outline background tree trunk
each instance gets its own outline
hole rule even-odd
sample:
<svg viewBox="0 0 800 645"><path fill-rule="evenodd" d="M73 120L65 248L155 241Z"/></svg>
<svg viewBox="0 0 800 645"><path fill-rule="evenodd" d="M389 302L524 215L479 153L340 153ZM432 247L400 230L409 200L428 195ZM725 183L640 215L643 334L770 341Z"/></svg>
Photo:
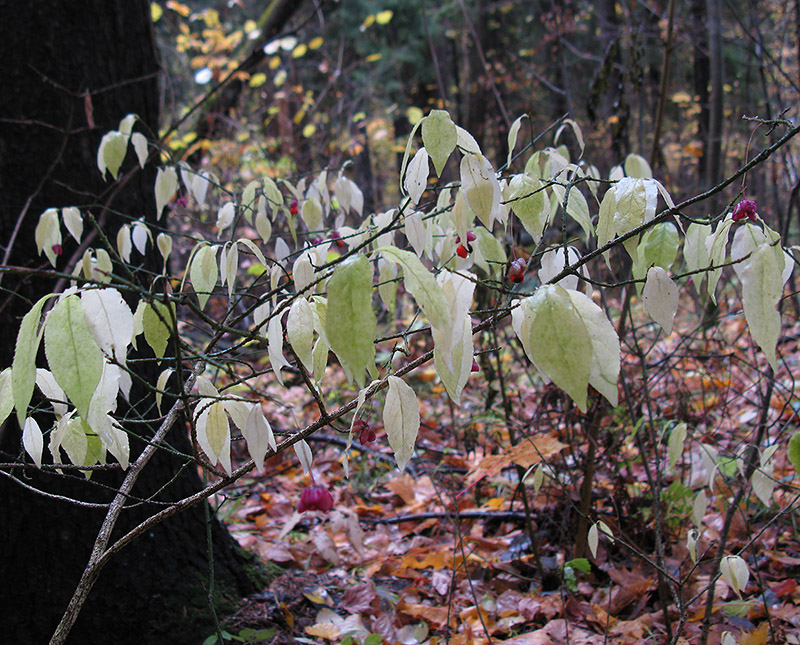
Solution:
<svg viewBox="0 0 800 645"><path fill-rule="evenodd" d="M153 191L155 168L152 162L125 183L103 182L95 162L99 139L128 113L138 113L146 131L158 132L157 63L151 31L150 3L145 0L88 0L78 3L61 0L46 3L0 0L3 103L0 114L0 251L8 265L30 268L45 267L35 248L33 232L41 212L48 207L78 206L93 212L112 241L125 221L155 214ZM207 603L208 556L206 510L200 505L159 525L112 560L102 574L71 634L70 643L134 643L199 642L213 630ZM0 633L15 643L40 643L48 641L80 577L104 513L31 492L3 472L0 485ZM52 290L55 284L38 276L8 274L3 275L0 320L7 338L0 348L0 366L10 366L19 320L39 296ZM173 480L157 497L158 502L176 500L200 488L196 469L164 451L150 463L133 494L146 499ZM120 473L95 473L89 483L80 475L62 477L29 469L11 473L25 484L63 496L107 504L120 480ZM254 579L245 574L245 559L225 529L215 519L211 526L218 597L230 601L254 588ZM8 462L20 456L20 433L15 420L9 420L0 440L0 460ZM162 507L150 501L123 512L117 530L119 535ZM132 414L154 416L144 392L132 392ZM182 426L170 438L172 446L188 452L188 438ZM66 239L59 269L63 270L77 246ZM132 152L122 169L134 167ZM147 434L146 426L136 425L137 434ZM132 442L132 456L142 447Z"/></svg>

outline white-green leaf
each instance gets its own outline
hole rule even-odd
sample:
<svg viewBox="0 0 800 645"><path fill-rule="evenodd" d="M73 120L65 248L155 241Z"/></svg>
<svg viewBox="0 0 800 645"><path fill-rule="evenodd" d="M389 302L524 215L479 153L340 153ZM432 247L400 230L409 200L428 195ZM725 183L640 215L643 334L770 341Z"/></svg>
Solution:
<svg viewBox="0 0 800 645"><path fill-rule="evenodd" d="M160 414L162 414L161 403L168 379L175 370L172 368L165 368L159 375L156 385L157 390L155 396L157 408Z"/></svg>
<svg viewBox="0 0 800 645"><path fill-rule="evenodd" d="M154 355L158 358L163 358L172 330L171 323L174 312L168 304L156 300L153 304L145 303L142 310L142 329L147 343L153 349Z"/></svg>
<svg viewBox="0 0 800 645"><path fill-rule="evenodd" d="M50 294L41 298L23 318L18 333L12 367L11 378L13 398L16 409L19 426L23 426L27 413L27 408L32 396L36 380L36 359L42 334L39 328L42 309L46 301L54 295Z"/></svg>
<svg viewBox="0 0 800 645"><path fill-rule="evenodd" d="M58 210L54 208L49 208L42 213L40 217L34 232L35 241L40 255L43 251L53 267L56 266L57 257L56 248L61 245L62 239L58 214Z"/></svg>
<svg viewBox="0 0 800 645"><path fill-rule="evenodd" d="M787 456L795 472L795 477L800 477L800 431L794 432L787 445Z"/></svg>
<svg viewBox="0 0 800 645"><path fill-rule="evenodd" d="M168 259L171 253L173 244L172 239L170 236L164 233L159 233L156 240L156 244L163 259L163 271L166 271Z"/></svg>
<svg viewBox="0 0 800 645"><path fill-rule="evenodd" d="M105 177L107 169L115 179L117 179L119 169L126 154L129 137L118 131L110 131L104 135L98 148L97 163L102 176Z"/></svg>
<svg viewBox="0 0 800 645"><path fill-rule="evenodd" d="M146 136L140 132L136 132L131 135L131 141L141 169L142 167L143 169L148 157L148 145Z"/></svg>
<svg viewBox="0 0 800 645"><path fill-rule="evenodd" d="M591 222L591 218L587 202L584 196L574 185L570 190L568 195L566 212L574 221L580 225L587 239L594 233L594 228ZM554 194L558 199L559 205L563 206L563 203L566 196L566 188L558 184L553 184L551 188Z"/></svg>
<svg viewBox="0 0 800 645"><path fill-rule="evenodd" d="M587 295L581 292L569 289L567 292L575 309L582 319L588 333L591 344L591 361L589 379L590 384L616 408L618 402L618 391L617 384L620 368L620 343L616 330L602 309Z"/></svg>
<svg viewBox="0 0 800 645"><path fill-rule="evenodd" d="M459 126L456 126L457 136L457 146L464 152L468 154L476 154L480 155L481 151L480 147L472 135L467 131Z"/></svg>
<svg viewBox="0 0 800 645"><path fill-rule="evenodd" d="M4 423L14 408L13 388L12 387L11 368L9 367L0 372L0 426Z"/></svg>
<svg viewBox="0 0 800 645"><path fill-rule="evenodd" d="M527 174L520 174L513 176L505 191L504 199L537 245L541 239L550 215L550 208L545 199L545 192L541 183L537 178Z"/></svg>
<svg viewBox="0 0 800 645"><path fill-rule="evenodd" d="M432 329L434 340L434 366L450 398L456 405L460 405L460 396L470 376L474 355L471 324L469 317L463 317L463 323L458 342L452 343L446 335L435 328ZM448 342L444 342L446 338Z"/></svg>
<svg viewBox="0 0 800 645"><path fill-rule="evenodd" d="M593 558L596 558L596 554L599 542L599 537L597 523L593 523L588 532L587 537L587 543Z"/></svg>
<svg viewBox="0 0 800 645"><path fill-rule="evenodd" d="M549 282L565 268L565 251L563 247L547 250L541 257L541 267L538 273L540 282L544 284ZM579 279L577 275L567 275L556 283L568 290L577 290L579 283ZM567 247L566 252L566 257L567 261L570 265L580 260L580 253L573 247Z"/></svg>
<svg viewBox="0 0 800 645"><path fill-rule="evenodd" d="M134 317L129 307L117 290L112 288L92 289L84 291L81 295L81 301L85 318L93 338L107 356L112 357L124 365L128 347L131 343L134 332Z"/></svg>
<svg viewBox="0 0 800 645"><path fill-rule="evenodd" d="M192 260L189 273L191 281L198 298L199 306L203 310L217 282L218 274L216 255L218 246L203 245L197 252Z"/></svg>
<svg viewBox="0 0 800 645"><path fill-rule="evenodd" d="M746 563L740 556L731 555L723 557L720 563L720 572L725 580L741 599L741 592L745 590L748 582L750 573Z"/></svg>
<svg viewBox="0 0 800 645"><path fill-rule="evenodd" d="M624 162L624 167L625 173L628 177L649 179L652 178L652 171L646 159L640 155L635 153L631 153L626 158Z"/></svg>
<svg viewBox="0 0 800 645"><path fill-rule="evenodd" d="M100 380L93 394L89 405L88 412L84 420L94 433L100 437L104 445L108 448L113 446L115 438L113 432L113 420L108 414L116 410L116 400L119 392L120 380L120 367L104 362Z"/></svg>
<svg viewBox="0 0 800 645"><path fill-rule="evenodd" d="M83 220L79 210L77 207L70 207L62 209L62 216L65 226L72 237L79 243L83 232Z"/></svg>
<svg viewBox="0 0 800 645"><path fill-rule="evenodd" d="M513 152L516 146L518 135L521 125L523 119L527 118L527 114L523 114L514 121L509 129L507 138L508 148L508 153L506 165L507 168L511 166Z"/></svg>
<svg viewBox="0 0 800 645"><path fill-rule="evenodd" d="M428 161L429 157L428 153L423 146L416 153L409 164L406 173L403 186L405 191L411 198L414 204L418 203L427 185L429 170Z"/></svg>
<svg viewBox="0 0 800 645"><path fill-rule="evenodd" d="M642 294L643 303L647 312L664 330L667 335L671 334L675 315L679 304L678 287L661 266L654 266L648 270L645 284Z"/></svg>
<svg viewBox="0 0 800 645"><path fill-rule="evenodd" d="M385 257L401 265L403 272L405 287L412 295L432 325L441 329L447 329L451 324L451 316L444 293L431 272L426 268L414 253L398 249L394 247L382 247L378 250Z"/></svg>
<svg viewBox="0 0 800 645"><path fill-rule="evenodd" d="M192 180L190 191L198 205L202 208L205 204L206 197L208 188L211 183L211 175L207 171L201 170L195 174Z"/></svg>
<svg viewBox="0 0 800 645"><path fill-rule="evenodd" d="M59 301L47 316L44 335L46 356L53 376L77 409L81 418L86 419L91 399L101 378L103 367L103 353L95 341L86 320L80 299L73 294Z"/></svg>
<svg viewBox="0 0 800 645"><path fill-rule="evenodd" d="M207 406L200 414L196 421L196 432L198 444L208 457L211 464L221 463L228 473L230 473L230 429L227 415L222 402L216 401Z"/></svg>
<svg viewBox="0 0 800 645"><path fill-rule="evenodd" d="M312 357L313 343L314 315L310 304L305 298L299 297L293 303L288 313L286 328L287 337L294 351L307 372L313 372L313 361Z"/></svg>
<svg viewBox="0 0 800 645"><path fill-rule="evenodd" d="M143 221L140 220L134 223L131 233L132 242L141 255L145 255L147 242L152 239L152 234L149 229Z"/></svg>
<svg viewBox="0 0 800 645"><path fill-rule="evenodd" d="M220 236L222 232L233 224L235 217L236 211L234 203L229 201L222 205L218 212L217 216L216 225L218 229Z"/></svg>
<svg viewBox="0 0 800 645"><path fill-rule="evenodd" d="M686 423L678 423L670 432L668 443L668 453L669 467L672 472L675 472L675 467L683 452L685 439L687 434L687 427Z"/></svg>
<svg viewBox="0 0 800 645"><path fill-rule="evenodd" d="M300 438L293 446L297 456L305 473L309 475L313 462L313 456L310 447L306 441Z"/></svg>
<svg viewBox="0 0 800 645"><path fill-rule="evenodd" d="M22 435L23 445L26 451L33 460L37 467L41 468L42 462L43 440L43 434L38 424L34 419L29 417L25 421Z"/></svg>
<svg viewBox="0 0 800 645"><path fill-rule="evenodd" d="M117 234L117 250L123 261L130 262L132 247L131 230L129 225L125 223L119 230Z"/></svg>
<svg viewBox="0 0 800 645"><path fill-rule="evenodd" d="M407 214L404 220L404 231L406 236L418 257L421 257L425 249L428 239L428 231L427 226L423 220L420 213L416 211Z"/></svg>
<svg viewBox="0 0 800 645"><path fill-rule="evenodd" d="M726 219L718 224L716 229L712 235L707 238L705 244L709 259L709 266L713 265L718 266L724 262L726 255L726 248L731 227L734 222L730 219ZM716 302L715 295L716 286L722 271L721 267L708 272L708 283L707 288L709 296Z"/></svg>
<svg viewBox="0 0 800 645"><path fill-rule="evenodd" d="M697 495L692 506L692 519L694 523L698 528L702 528L703 520L707 509L708 503L706 492L703 488ZM712 477L713 475L713 469L712 471Z"/></svg>
<svg viewBox="0 0 800 645"><path fill-rule="evenodd" d="M696 271L707 268L710 264L710 259L708 250L705 244L706 239L711 235L712 229L710 225L703 225L695 223L691 223L687 228L683 246L683 256L687 271ZM704 274L697 274L693 276L693 283L696 291L699 295Z"/></svg>
<svg viewBox="0 0 800 645"><path fill-rule="evenodd" d="M455 148L458 140L456 126L452 121L449 113L443 110L433 110L423 119L422 128L422 136L423 144L430 156L437 174L440 176L450 155Z"/></svg>
<svg viewBox="0 0 800 645"><path fill-rule="evenodd" d="M396 461L399 469L404 470L413 453L420 422L419 409L416 395L410 386L396 376L388 376L388 388L383 413L384 428L390 445L394 452Z"/></svg>
<svg viewBox="0 0 800 645"><path fill-rule="evenodd" d="M283 386L283 381L280 370L284 367L291 367L290 363L285 358L283 352L283 332L281 324L281 315L275 315L269 320L268 327L268 352L272 368L278 382Z"/></svg>
<svg viewBox="0 0 800 645"><path fill-rule="evenodd" d="M687 549L694 564L697 562L697 545L698 531L695 529L689 529L687 532Z"/></svg>
<svg viewBox="0 0 800 645"><path fill-rule="evenodd" d="M157 219L161 218L165 205L172 199L176 193L178 188L178 174L174 167L170 166L165 168L159 168L157 175L155 184L156 210Z"/></svg>
<svg viewBox="0 0 800 645"><path fill-rule="evenodd" d="M337 267L328 283L327 310L325 325L325 330L331 349L335 352L342 364L359 386L363 387L365 369L375 372L374 360L375 352L374 341L377 325L372 303L372 271L366 256L358 255L343 262ZM410 257L419 262L415 255L406 252Z"/></svg>
<svg viewBox="0 0 800 645"><path fill-rule="evenodd" d="M266 199L264 196L260 196L258 202L258 208L255 220L255 227L264 244L268 242L272 233L272 225L266 211Z"/></svg>
<svg viewBox="0 0 800 645"><path fill-rule="evenodd" d="M576 403L581 411L587 411L587 389L591 373L592 357L592 341L583 319L573 304L569 291L557 285L544 285L538 289L534 295L521 301L521 324L515 326L524 349L538 370L566 392Z"/></svg>
<svg viewBox="0 0 800 645"><path fill-rule="evenodd" d="M320 229L322 225L323 211L320 201L316 198L307 198L302 205L301 216L309 231L315 231Z"/></svg>
<svg viewBox="0 0 800 645"><path fill-rule="evenodd" d="M248 447L248 451L255 464L256 468L258 472L263 472L264 468L264 460L267 450L271 448L273 451L277 449L277 444L272 429L261 408L260 404L257 403L252 405L244 427L242 432Z"/></svg>
<svg viewBox="0 0 800 645"><path fill-rule="evenodd" d="M491 230L494 220L499 218L501 195L500 186L494 170L488 159L480 154L466 154L462 159L460 168L461 182L461 188L470 207L487 229Z"/></svg>
<svg viewBox="0 0 800 645"><path fill-rule="evenodd" d="M740 272L744 313L753 339L764 352L773 370L777 370L776 347L781 328L780 314L777 309L783 290L782 272L773 249L766 241L755 249L748 260L742 263Z"/></svg>

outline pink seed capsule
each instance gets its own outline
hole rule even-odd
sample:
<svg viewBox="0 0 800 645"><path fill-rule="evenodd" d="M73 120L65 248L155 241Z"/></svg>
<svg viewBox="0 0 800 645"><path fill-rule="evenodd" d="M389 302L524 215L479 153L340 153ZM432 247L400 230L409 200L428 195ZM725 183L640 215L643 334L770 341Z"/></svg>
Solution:
<svg viewBox="0 0 800 645"><path fill-rule="evenodd" d="M316 510L324 512L328 512L333 508L334 502L332 495L325 487L317 485L311 485L303 490L298 507L298 512L302 513L309 510Z"/></svg>

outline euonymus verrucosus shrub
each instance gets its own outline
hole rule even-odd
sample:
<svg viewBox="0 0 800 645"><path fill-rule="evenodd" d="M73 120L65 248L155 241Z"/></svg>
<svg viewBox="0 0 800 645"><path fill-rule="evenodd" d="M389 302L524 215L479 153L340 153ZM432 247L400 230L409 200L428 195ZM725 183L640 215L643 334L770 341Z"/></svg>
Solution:
<svg viewBox="0 0 800 645"><path fill-rule="evenodd" d="M54 267L71 270L75 281L65 292L47 295L34 305L20 325L13 365L0 374L0 420L16 410L27 454L39 468L47 451L54 462L84 466L105 462L108 452L126 469L133 458L140 471L150 455L131 455L125 419L115 416L118 397L128 395L132 381L126 359L133 348L146 343L163 366L155 388L159 408L173 374L184 374L183 391L151 443L157 446L188 400L195 461L223 477L208 494L253 468L262 469L266 457L292 445L306 471L313 459L306 437L348 413L351 438L366 400L383 399L383 424L400 470L412 459L420 421L417 395L402 377L430 360L455 406L473 370L476 334L491 325L508 324L542 377L565 391L581 411L587 411L590 387L616 407L621 345L614 325L593 294L593 273L600 273L618 244L631 259L633 283L646 313L669 335L683 290L704 290L713 300L722 271L730 266L741 284L742 305L751 336L773 369L779 367L775 348L782 329L778 305L795 262L777 234L759 217L755 203L747 200L721 216L691 221L682 211L704 195L676 204L641 156L631 155L605 178L583 160L571 161L565 146L533 150L529 144L514 158L521 118L510 129L505 169L524 160L522 173L498 172L470 134L453 123L447 111L434 110L417 124L409 139L401 170L402 203L385 213L364 214L361 190L343 173L323 172L295 183L263 177L234 195L222 190L211 173L178 163L160 168L154 188L159 216L179 192L203 210L210 195L219 200L216 221L218 241L198 241L178 276L166 276L173 239L164 231L154 236L144 219L122 227L115 243L88 250L75 267L59 267L63 229L80 242L85 226L80 208L49 209L40 216L35 243ZM273 377L283 386L284 371L297 372L320 406L320 419L278 442L257 396L241 395L246 378L235 389L212 382L207 364L222 365L246 344L265 343ZM412 331L431 334L433 351L407 360L404 345L411 328L381 341L392 345L392 359L376 362L376 340L393 327L399 281L429 325ZM104 137L98 151L98 169L115 180L130 147L142 165L147 161L147 140L133 130L132 115ZM154 281L162 286L131 298L130 283L119 279L119 271L135 252L161 254L165 273ZM358 390L357 397L335 410L325 409L326 369L333 354ZM778 445L765 446L751 481L760 499L769 500L776 482L769 474ZM176 332L189 314L209 327L211 340L200 352ZM538 250L530 260L507 255L509 231L522 227ZM747 566L738 555L721 560L721 572L737 592L746 586ZM472 311L477 283L505 297L503 306L488 314ZM35 387L50 404L54 419L44 431L30 413ZM253 460L236 470L231 461L231 440L241 435ZM304 509L330 509L328 492L317 487L300 502ZM669 436L669 462L673 465L683 449L685 423ZM797 128L716 189L717 193L793 136ZM599 521L589 529L589 549L596 551L600 530L612 539L610 527ZM431 189L431 174L441 176L447 165L459 180ZM568 119L556 131L555 142L569 128L583 151L579 127ZM215 321L203 314L211 298L228 313ZM788 450L793 464L800 462L800 439L793 439ZM240 336L226 350L219 347L221 337ZM273 237L273 226L280 221L286 236ZM47 365L35 364L42 342ZM231 232L241 228L255 234L236 238ZM349 445L342 457L347 474ZM241 269L246 256L252 270Z"/></svg>

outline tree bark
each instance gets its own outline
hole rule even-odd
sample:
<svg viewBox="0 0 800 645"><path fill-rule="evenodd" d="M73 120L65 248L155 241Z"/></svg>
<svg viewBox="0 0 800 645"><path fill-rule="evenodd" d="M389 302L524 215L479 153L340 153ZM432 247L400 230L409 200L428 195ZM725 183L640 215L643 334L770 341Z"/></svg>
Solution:
<svg viewBox="0 0 800 645"><path fill-rule="evenodd" d="M29 269L46 268L36 251L33 233L41 211L49 207L77 206L94 214L111 241L122 224L145 214L154 226L154 162L125 182L103 182L96 165L99 139L128 113L139 114L144 132L158 132L158 65L151 32L150 3L145 0L54 0L47 3L0 0L0 23L3 27L0 85L4 93L0 117L0 254L6 265ZM32 492L22 484L58 496L107 505L122 477L119 472L94 472L89 482L81 475L42 473L31 467L0 472L0 617L0 633L18 643L47 643L85 566L105 509L80 507L60 499ZM72 632L69 643L199 642L213 631L207 600L208 562L205 509L200 505L158 526L113 559L104 570ZM115 534L119 536L168 503L200 489L196 468L163 451L149 465L132 494L147 501L124 510ZM37 276L4 272L0 300L0 323L8 336L0 348L0 367L10 366L19 321L36 299L54 288L54 281ZM254 588L245 559L225 529L214 519L211 530L218 598L231 602ZM0 461L9 462L20 457L20 430L11 418L0 436ZM145 394L134 390L129 418L152 416ZM178 450L189 451L188 435L178 427L169 440ZM64 271L77 246L65 239L58 269ZM151 431L145 423L132 427L144 437ZM135 168L131 151L122 170ZM131 453L134 457L143 445L132 440Z"/></svg>

